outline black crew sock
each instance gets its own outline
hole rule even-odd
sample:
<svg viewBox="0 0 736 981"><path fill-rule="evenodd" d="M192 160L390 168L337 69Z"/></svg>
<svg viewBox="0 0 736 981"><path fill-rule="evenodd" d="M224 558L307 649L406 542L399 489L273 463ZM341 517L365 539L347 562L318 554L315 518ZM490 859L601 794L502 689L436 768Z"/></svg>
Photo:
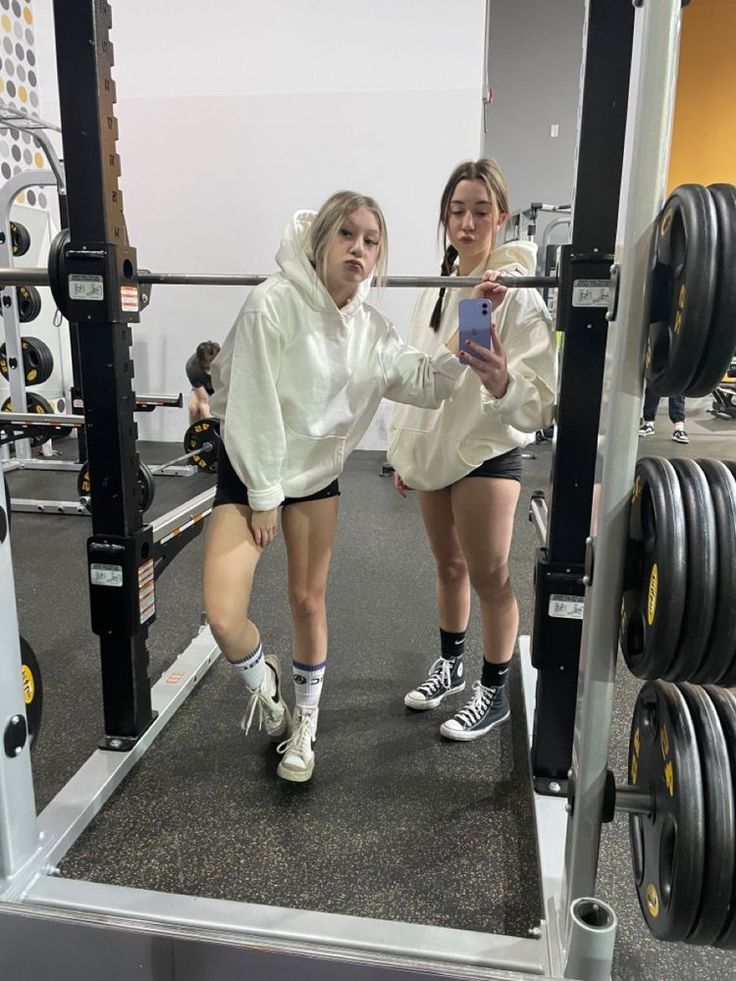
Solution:
<svg viewBox="0 0 736 981"><path fill-rule="evenodd" d="M486 688L499 688L503 687L507 679L511 661L509 660L498 664L490 662L484 659L483 664L481 680L481 684Z"/></svg>
<svg viewBox="0 0 736 981"><path fill-rule="evenodd" d="M465 631L457 633L446 631L440 628L441 648L441 654L444 659L454 659L463 655L465 642Z"/></svg>

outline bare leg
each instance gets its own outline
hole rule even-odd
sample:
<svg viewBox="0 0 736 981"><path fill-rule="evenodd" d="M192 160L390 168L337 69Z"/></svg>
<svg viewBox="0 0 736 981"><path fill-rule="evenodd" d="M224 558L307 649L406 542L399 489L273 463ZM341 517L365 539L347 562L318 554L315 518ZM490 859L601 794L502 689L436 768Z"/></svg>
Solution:
<svg viewBox="0 0 736 981"><path fill-rule="evenodd" d="M449 632L458 633L466 631L470 609L470 584L467 565L456 533L450 487L439 491L417 492L425 528L437 568L437 600L440 628Z"/></svg>
<svg viewBox="0 0 736 981"><path fill-rule="evenodd" d="M474 477L459 481L452 486L452 503L458 539L468 566L470 581L480 600L485 657L491 663L503 663L511 658L515 646L519 619L517 602L510 581L508 562L515 510L520 494L520 485L516 480L495 478Z"/></svg>

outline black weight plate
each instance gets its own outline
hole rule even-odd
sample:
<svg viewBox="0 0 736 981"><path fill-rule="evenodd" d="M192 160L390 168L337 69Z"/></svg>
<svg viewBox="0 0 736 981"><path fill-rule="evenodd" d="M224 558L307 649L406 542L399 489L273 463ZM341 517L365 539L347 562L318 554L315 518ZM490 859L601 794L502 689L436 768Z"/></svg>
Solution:
<svg viewBox="0 0 736 981"><path fill-rule="evenodd" d="M42 305L41 297L39 291L31 285L17 287L18 320L22 323L27 323L36 319L41 311Z"/></svg>
<svg viewBox="0 0 736 981"><path fill-rule="evenodd" d="M199 451L190 460L201 469L211 473L216 473L218 469L218 457L220 441L219 419L210 418L201 420L192 424L186 431L183 443L185 452ZM209 449L205 448L209 443Z"/></svg>
<svg viewBox="0 0 736 981"><path fill-rule="evenodd" d="M736 642L735 640L734 651L734 655L730 665L716 683L720 686L728 688L736 686ZM736 461L724 460L722 462L732 475L736 478ZM736 529L733 529L733 534L736 534Z"/></svg>
<svg viewBox="0 0 736 981"><path fill-rule="evenodd" d="M11 530L11 497L10 490L7 479L7 476L3 473L5 497L5 501L3 508L5 515L5 520L8 534ZM0 544L4 539L4 532L0 537Z"/></svg>
<svg viewBox="0 0 736 981"><path fill-rule="evenodd" d="M20 257L26 254L30 248L31 240L30 234L25 226L18 222L11 221L10 226L12 253L14 257Z"/></svg>
<svg viewBox="0 0 736 981"><path fill-rule="evenodd" d="M736 480L725 465L718 460L698 459L698 463L703 470L708 481L714 506L716 520L717 564L715 615L705 657L699 668L691 676L692 681L699 684L718 683L732 665L736 651L736 552Z"/></svg>
<svg viewBox="0 0 736 981"><path fill-rule="evenodd" d="M35 747L41 727L43 704L43 684L39 665L35 655L29 643L21 636L20 641L23 693L31 750Z"/></svg>
<svg viewBox="0 0 736 981"><path fill-rule="evenodd" d="M696 462L685 458L675 458L670 461L677 475L683 500L687 541L686 575L687 589L680 636L675 657L663 677L671 681L688 681L704 659L714 619L717 582L717 561L718 549L713 501L705 474Z"/></svg>
<svg viewBox="0 0 736 981"><path fill-rule="evenodd" d="M87 498L91 496L91 480L87 461L83 461L77 475L77 491L80 498Z"/></svg>
<svg viewBox="0 0 736 981"><path fill-rule="evenodd" d="M26 412L31 413L35 413L42 414L53 413L52 406L43 397L29 391L26 396L27 402ZM36 428L29 426L26 430L26 438L30 438L32 447L40 445L50 437L51 430L46 427L40 427ZM6 411L13 412L12 401L8 396L0 407L0 412Z"/></svg>
<svg viewBox="0 0 736 981"><path fill-rule="evenodd" d="M68 288L64 250L69 241L70 235L68 228L62 228L54 238L50 246L48 262L49 284L54 301L62 315L66 316L68 305Z"/></svg>
<svg viewBox="0 0 736 981"><path fill-rule="evenodd" d="M648 386L659 396L678 396L688 388L704 352L713 310L716 282L717 221L714 201L708 189L701 185L687 184L676 188L666 201L655 227L653 246L653 264L651 290L652 301L646 358Z"/></svg>
<svg viewBox="0 0 736 981"><path fill-rule="evenodd" d="M629 783L652 794L653 806L650 815L630 815L630 830L636 891L644 918L652 933L661 940L684 940L691 931L697 915L702 891L705 842L704 798L699 754L693 722L683 695L675 684L655 680L644 685L638 696L633 715L629 747Z"/></svg>
<svg viewBox="0 0 736 981"><path fill-rule="evenodd" d="M138 505L143 512L149 509L153 503L155 496L155 483L153 475L150 470L142 461L139 465L137 481L137 497Z"/></svg>
<svg viewBox="0 0 736 981"><path fill-rule="evenodd" d="M53 356L48 346L42 339L29 336L21 339L25 379L27 385L38 385L48 380L53 370Z"/></svg>
<svg viewBox="0 0 736 981"><path fill-rule="evenodd" d="M704 883L697 920L687 939L690 944L711 945L721 933L729 910L736 859L736 820L732 778L726 738L713 703L704 688L687 684L680 687L693 720L700 757L705 807L705 838Z"/></svg>
<svg viewBox="0 0 736 981"><path fill-rule="evenodd" d="M704 689L708 694L715 708L724 733L726 748L729 756L732 785L736 793L736 694L722 687L708 686ZM732 950L736 948L736 875L732 881L732 888L729 912L723 928L715 942L715 946Z"/></svg>
<svg viewBox="0 0 736 981"><path fill-rule="evenodd" d="M4 342L0 347L0 375L7 380L9 376L9 370L7 358L6 346Z"/></svg>
<svg viewBox="0 0 736 981"><path fill-rule="evenodd" d="M708 188L715 205L718 227L716 264L717 276L713 312L708 332L708 339L701 361L685 393L688 397L700 397L708 395L729 371L736 345L736 277L733 272L736 267L736 187L730 184L714 184Z"/></svg>
<svg viewBox="0 0 736 981"><path fill-rule="evenodd" d="M676 472L668 460L657 457L641 458L636 466L630 513L627 565L638 568L638 575L624 584L621 619L620 640L623 655L631 672L639 678L660 678L668 669L676 653L680 635L686 591L686 533L683 501Z"/></svg>

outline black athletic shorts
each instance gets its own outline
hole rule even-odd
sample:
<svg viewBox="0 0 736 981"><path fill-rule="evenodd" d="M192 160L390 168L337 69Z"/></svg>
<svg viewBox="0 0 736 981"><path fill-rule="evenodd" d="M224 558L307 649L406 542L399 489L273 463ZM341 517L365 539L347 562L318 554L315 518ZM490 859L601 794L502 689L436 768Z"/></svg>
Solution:
<svg viewBox="0 0 736 981"><path fill-rule="evenodd" d="M223 504L231 504L248 505L247 489L236 473L225 450L223 442L220 442L218 458L218 473L216 493L213 503L213 508ZM313 494L302 498L287 497L281 502L281 506L332 497L340 494L338 480L334 479L328 486Z"/></svg>
<svg viewBox="0 0 736 981"><path fill-rule="evenodd" d="M511 450L483 462L480 466L468 473L465 477L487 477L516 480L520 482L522 473L522 459L520 450L517 446Z"/></svg>

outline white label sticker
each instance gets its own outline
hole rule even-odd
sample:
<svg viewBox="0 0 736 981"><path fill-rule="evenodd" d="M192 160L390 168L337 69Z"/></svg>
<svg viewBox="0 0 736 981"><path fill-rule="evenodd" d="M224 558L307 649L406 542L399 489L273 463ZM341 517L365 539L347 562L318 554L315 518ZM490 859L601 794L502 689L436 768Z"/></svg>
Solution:
<svg viewBox="0 0 736 981"><path fill-rule="evenodd" d="M92 563L90 567L90 580L93 585L119 587L123 587L123 567L116 565L97 563Z"/></svg>
<svg viewBox="0 0 736 981"><path fill-rule="evenodd" d="M139 296L137 286L120 286L121 308L124 312L137 312L139 309Z"/></svg>
<svg viewBox="0 0 736 981"><path fill-rule="evenodd" d="M68 278L69 294L70 299L74 300L93 301L100 301L104 299L104 281L102 276L77 274L70 274Z"/></svg>
<svg viewBox="0 0 736 981"><path fill-rule="evenodd" d="M561 618L582 620L584 611L584 601L581 597L577 596L558 594L551 594L549 598L548 616L555 618Z"/></svg>
<svg viewBox="0 0 736 981"><path fill-rule="evenodd" d="M590 280L583 279L573 281L572 306L577 307L589 308L598 307L607 308L609 304L610 286L610 280L606 279L600 280Z"/></svg>

